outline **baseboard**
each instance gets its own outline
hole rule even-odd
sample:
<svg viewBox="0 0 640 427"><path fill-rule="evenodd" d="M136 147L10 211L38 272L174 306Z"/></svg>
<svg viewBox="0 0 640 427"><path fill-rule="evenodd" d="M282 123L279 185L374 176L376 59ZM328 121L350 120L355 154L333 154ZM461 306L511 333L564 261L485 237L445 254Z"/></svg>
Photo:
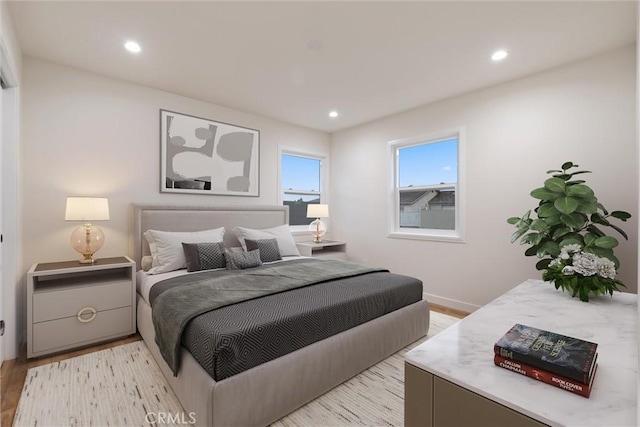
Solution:
<svg viewBox="0 0 640 427"><path fill-rule="evenodd" d="M464 312L471 313L482 307L480 306L471 304L447 298L425 293L423 293L423 298L432 303L442 306L451 308L460 311Z"/></svg>

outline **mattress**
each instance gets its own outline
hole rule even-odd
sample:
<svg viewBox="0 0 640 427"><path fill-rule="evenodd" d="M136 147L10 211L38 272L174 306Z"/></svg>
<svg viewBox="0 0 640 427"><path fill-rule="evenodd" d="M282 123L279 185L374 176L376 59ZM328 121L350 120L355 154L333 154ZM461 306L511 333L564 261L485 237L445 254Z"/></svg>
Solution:
<svg viewBox="0 0 640 427"><path fill-rule="evenodd" d="M358 276L339 279L250 300L224 307L200 315L188 323L182 336L182 344L213 379L219 381L257 366L416 302L422 300L422 282L415 278L384 272L376 272Z"/></svg>

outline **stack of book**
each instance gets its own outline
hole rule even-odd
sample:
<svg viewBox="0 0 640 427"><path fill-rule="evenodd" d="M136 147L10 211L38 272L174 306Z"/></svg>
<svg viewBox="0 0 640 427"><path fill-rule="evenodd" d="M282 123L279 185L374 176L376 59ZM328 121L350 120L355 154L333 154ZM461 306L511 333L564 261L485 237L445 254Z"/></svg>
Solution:
<svg viewBox="0 0 640 427"><path fill-rule="evenodd" d="M590 396L591 391L597 368L597 344L579 339L519 324L516 324L494 344L494 361L495 365L555 386L587 398Z"/></svg>

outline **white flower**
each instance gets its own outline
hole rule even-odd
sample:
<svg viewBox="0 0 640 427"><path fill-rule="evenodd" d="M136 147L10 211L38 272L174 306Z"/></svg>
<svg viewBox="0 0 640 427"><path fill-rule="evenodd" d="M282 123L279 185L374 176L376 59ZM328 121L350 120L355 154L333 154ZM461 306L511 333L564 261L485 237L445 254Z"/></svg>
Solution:
<svg viewBox="0 0 640 427"><path fill-rule="evenodd" d="M614 262L606 258L598 258L597 263L598 274L602 277L610 279L614 279L616 273L615 266Z"/></svg>
<svg viewBox="0 0 640 427"><path fill-rule="evenodd" d="M577 252L578 252L582 249L581 248L580 244L571 244L569 245L565 245L561 250L572 253Z"/></svg>
<svg viewBox="0 0 640 427"><path fill-rule="evenodd" d="M562 259L567 260L570 258L570 254L578 252L580 252L581 248L582 247L578 244L569 244L571 245L566 245L561 248L561 252L559 257Z"/></svg>
<svg viewBox="0 0 640 427"><path fill-rule="evenodd" d="M549 264L550 268L552 266L560 265L562 264L562 260L559 258L554 258Z"/></svg>
<svg viewBox="0 0 640 427"><path fill-rule="evenodd" d="M577 244L563 246L561 252L558 256L550 261L549 267L555 267L560 266L562 274L569 276L578 275L587 277L597 275L604 278L611 279L615 279L616 271L614 262L606 258L599 257L594 254L581 251L581 246Z"/></svg>
<svg viewBox="0 0 640 427"><path fill-rule="evenodd" d="M574 271L579 274L585 276L591 276L595 275L598 271L598 257L594 254L582 252L578 252L573 255L573 262L572 262Z"/></svg>

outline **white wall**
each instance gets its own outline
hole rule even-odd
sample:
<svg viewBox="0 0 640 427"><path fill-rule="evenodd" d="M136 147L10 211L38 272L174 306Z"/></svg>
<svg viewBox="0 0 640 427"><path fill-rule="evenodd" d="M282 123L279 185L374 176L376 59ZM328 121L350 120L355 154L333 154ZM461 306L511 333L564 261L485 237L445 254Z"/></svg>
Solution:
<svg viewBox="0 0 640 427"><path fill-rule="evenodd" d="M11 64L12 71L16 74L12 76L16 81L20 79L22 59L22 55L17 36L15 32L12 19L9 10L7 1L0 0L0 37L3 43L0 43L4 48L7 59Z"/></svg>
<svg viewBox="0 0 640 427"><path fill-rule="evenodd" d="M22 54L11 20L6 1L0 1L0 57L2 71L11 88L3 90L2 99L1 132L2 168L2 232L4 239L2 254L2 316L6 324L0 361L15 357L18 352L17 328L22 324L21 312L15 308L23 300L20 284L22 273L19 268L21 261L21 246L19 196L19 115Z"/></svg>
<svg viewBox="0 0 640 427"><path fill-rule="evenodd" d="M388 267L393 271L418 277L424 282L424 290L432 302L469 310L486 303L528 278L541 278L534 266L537 258L524 257L524 246L508 243L514 228L506 223L507 217L520 216L538 204L528 193L547 179L546 170L558 168L564 161L572 161L593 172L585 179L608 210L627 210L634 217L622 227L629 235L629 242L623 241L615 251L621 262L620 277L630 291L637 292L638 162L635 129L636 54L634 45L586 60L497 86L435 103L332 135L332 220L334 236L348 242L348 253L353 260ZM466 243L455 243L392 239L387 237L388 141L441 131L466 125L467 143Z"/></svg>
<svg viewBox="0 0 640 427"><path fill-rule="evenodd" d="M328 134L303 128L161 91L128 83L26 56L23 61L23 151L22 176L23 226L24 243L22 273L33 263L75 259L80 256L69 245L70 234L79 224L64 221L66 197L72 195L92 195L109 197L111 220L98 224L106 234L105 245L96 256L101 257L125 255L128 250L129 208L131 203L220 204L278 204L278 144L328 155L330 151L330 138ZM160 153L159 130L159 109L166 109L260 130L260 197L235 197L160 193L159 162Z"/></svg>

